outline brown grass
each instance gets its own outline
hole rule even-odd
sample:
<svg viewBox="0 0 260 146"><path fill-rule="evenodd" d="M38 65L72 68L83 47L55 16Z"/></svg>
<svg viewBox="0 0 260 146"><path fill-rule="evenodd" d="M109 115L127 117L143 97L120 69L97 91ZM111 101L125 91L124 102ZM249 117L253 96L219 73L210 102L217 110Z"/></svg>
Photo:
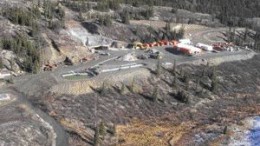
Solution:
<svg viewBox="0 0 260 146"><path fill-rule="evenodd" d="M119 138L119 145L124 146L154 146L167 146L171 143L173 144L177 142L182 136L184 134L188 131L193 124L191 123L183 123L177 126L175 126L171 124L163 122L148 123L146 123L138 121L134 121L129 125L125 125L117 126L117 131ZM120 141L124 141L121 144Z"/></svg>

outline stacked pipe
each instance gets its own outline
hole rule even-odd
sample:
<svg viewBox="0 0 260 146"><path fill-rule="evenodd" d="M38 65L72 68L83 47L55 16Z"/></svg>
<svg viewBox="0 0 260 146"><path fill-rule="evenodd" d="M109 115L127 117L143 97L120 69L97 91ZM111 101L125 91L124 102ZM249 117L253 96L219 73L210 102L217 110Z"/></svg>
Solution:
<svg viewBox="0 0 260 146"><path fill-rule="evenodd" d="M141 49L149 49L153 47L159 47L172 45L175 46L178 44L178 41L174 40L169 40L171 41L167 40L161 40L161 41L150 43L143 43L145 44L140 43L135 46L138 47Z"/></svg>

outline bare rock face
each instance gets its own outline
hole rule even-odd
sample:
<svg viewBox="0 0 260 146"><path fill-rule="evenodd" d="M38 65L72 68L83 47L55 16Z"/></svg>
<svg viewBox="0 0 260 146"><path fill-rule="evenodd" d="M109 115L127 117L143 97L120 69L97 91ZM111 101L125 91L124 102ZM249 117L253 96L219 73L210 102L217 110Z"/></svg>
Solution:
<svg viewBox="0 0 260 146"><path fill-rule="evenodd" d="M40 117L34 113L30 107L24 104L9 104L4 107L4 108L0 105L1 110L0 111L1 118L0 119L0 141L1 145L20 145L27 146L31 145L38 146L48 146L52 145L52 137L54 136L49 128L41 122L41 117ZM5 101L8 102L10 101Z"/></svg>
<svg viewBox="0 0 260 146"><path fill-rule="evenodd" d="M69 35L70 35L72 40L76 41L80 41L83 46L93 47L103 45L107 46L111 44L112 43L114 38L107 37L106 35L102 34L102 36L100 35L101 33L100 27L97 24L93 23L89 23L85 22L82 24L79 23L74 21L69 21L67 24L67 31Z"/></svg>
<svg viewBox="0 0 260 146"><path fill-rule="evenodd" d="M72 64L76 64L80 62L85 59L88 60L92 60L94 59L94 55L87 47L81 46L68 46L70 47L65 46L61 48L61 50L66 57L67 58L71 61ZM73 49L75 51L70 51Z"/></svg>
<svg viewBox="0 0 260 146"><path fill-rule="evenodd" d="M12 51L4 50L3 49L0 53L0 58L2 58L2 62L4 67L5 67L9 70L11 70L17 73L20 73L21 71L21 70L18 64L16 63L17 57Z"/></svg>
<svg viewBox="0 0 260 146"><path fill-rule="evenodd" d="M28 145L41 146L46 145L44 146L51 145L51 143L47 136L48 134L48 130L43 127L36 126L38 125L34 123L32 123L30 124L26 122L13 122L11 123L5 124L5 126L1 125L1 130L0 134L1 140L0 138L0 143L4 145L24 145L24 146Z"/></svg>
<svg viewBox="0 0 260 146"><path fill-rule="evenodd" d="M44 55L44 62L47 63L53 64L54 63L56 64L61 63L65 60L69 59L72 64L80 63L83 59L88 58L88 60L92 60L94 58L93 54L90 50L85 44L86 40L85 39L86 34L84 33L80 33L86 31L85 29L81 30L83 28L76 22L74 20L70 26L70 22L69 21L65 29L60 30L58 35L53 33L53 32L48 31L45 35L44 33L43 35L48 44L48 47L46 47ZM74 30L74 26L76 30L79 30L79 35L77 31L71 31Z"/></svg>

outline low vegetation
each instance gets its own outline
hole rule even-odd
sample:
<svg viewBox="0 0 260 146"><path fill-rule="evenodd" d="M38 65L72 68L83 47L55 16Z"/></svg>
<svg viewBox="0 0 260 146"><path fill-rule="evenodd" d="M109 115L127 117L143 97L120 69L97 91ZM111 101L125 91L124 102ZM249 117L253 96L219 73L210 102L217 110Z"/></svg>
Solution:
<svg viewBox="0 0 260 146"><path fill-rule="evenodd" d="M32 73L37 73L38 69L39 71L40 63L40 55L38 46L31 40L30 40L25 36L21 35L21 36L13 38L3 38L1 41L2 48L6 50L10 50L17 54L19 57L24 58L24 60L19 62L23 70Z"/></svg>
<svg viewBox="0 0 260 146"><path fill-rule="evenodd" d="M175 96L176 99L184 103L188 103L189 101L189 97L187 93L188 92L186 92L183 90L179 90Z"/></svg>
<svg viewBox="0 0 260 146"><path fill-rule="evenodd" d="M4 67L3 61L1 57L0 58L0 69Z"/></svg>
<svg viewBox="0 0 260 146"><path fill-rule="evenodd" d="M99 24L105 26L109 27L110 26L112 25L112 21L111 16L107 15L102 16L104 15L100 15L98 18Z"/></svg>
<svg viewBox="0 0 260 146"><path fill-rule="evenodd" d="M15 25L19 26L26 27L26 29L22 29L13 35L12 36L4 35L0 38L1 42L1 48L12 51L19 57L15 60L22 70L32 73L37 73L41 65L40 62L40 48L47 44L42 40L41 31L45 27L49 28L55 32L57 32L65 26L65 12L62 7L55 2L51 2L50 0L46 0L44 1L38 1L38 3L33 3L33 6L29 8L23 7L18 7L14 5L10 5L6 4L6 7L3 7L0 14L11 22ZM21 57L23 59L17 59ZM27 29L30 31L25 31Z"/></svg>

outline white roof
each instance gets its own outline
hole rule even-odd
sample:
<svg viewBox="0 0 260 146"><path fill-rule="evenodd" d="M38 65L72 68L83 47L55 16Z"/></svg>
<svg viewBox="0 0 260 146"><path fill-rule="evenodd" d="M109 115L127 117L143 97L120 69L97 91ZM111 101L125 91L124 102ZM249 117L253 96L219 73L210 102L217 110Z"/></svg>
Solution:
<svg viewBox="0 0 260 146"><path fill-rule="evenodd" d="M191 40L189 39L180 39L179 42L185 44L191 44Z"/></svg>

